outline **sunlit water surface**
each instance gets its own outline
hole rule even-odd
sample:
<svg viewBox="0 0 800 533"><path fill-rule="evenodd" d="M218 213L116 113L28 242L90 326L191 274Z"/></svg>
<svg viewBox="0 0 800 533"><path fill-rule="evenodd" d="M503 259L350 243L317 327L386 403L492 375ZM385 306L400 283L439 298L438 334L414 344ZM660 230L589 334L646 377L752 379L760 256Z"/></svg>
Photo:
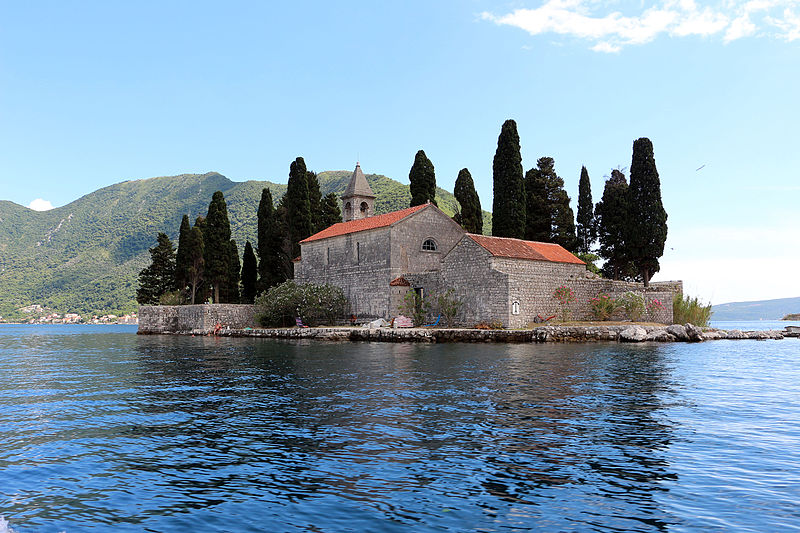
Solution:
<svg viewBox="0 0 800 533"><path fill-rule="evenodd" d="M0 326L0 512L16 532L147 531L661 531L783 531L800 529L800 341L721 341L699 344L547 344L543 345L326 343L197 337L136 336L132 327Z"/></svg>

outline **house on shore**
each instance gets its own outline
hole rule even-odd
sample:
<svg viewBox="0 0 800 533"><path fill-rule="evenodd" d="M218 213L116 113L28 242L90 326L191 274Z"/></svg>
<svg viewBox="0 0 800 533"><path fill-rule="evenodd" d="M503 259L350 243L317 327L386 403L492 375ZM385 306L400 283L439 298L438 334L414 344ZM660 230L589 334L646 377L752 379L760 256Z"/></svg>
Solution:
<svg viewBox="0 0 800 533"><path fill-rule="evenodd" d="M598 279L586 270L584 262L557 244L469 234L436 206L427 204L379 215L374 214L374 195L358 163L342 198L344 220L301 241L301 256L294 261L295 281L319 284L326 283L341 287L350 303L351 312L361 318L389 318L400 314L399 308L407 292L414 291L425 299L448 290L463 303L457 321L460 326L471 326L481 322L501 322L505 327L520 328L559 312L559 304L552 296L555 289L563 285L573 290L577 298L570 310L576 319L590 319L588 300L601 292L616 296L630 290L643 291L643 284ZM681 282L650 283L648 298L671 303L672 293L683 290ZM672 322L672 305L665 305L656 314L655 321L667 323Z"/></svg>

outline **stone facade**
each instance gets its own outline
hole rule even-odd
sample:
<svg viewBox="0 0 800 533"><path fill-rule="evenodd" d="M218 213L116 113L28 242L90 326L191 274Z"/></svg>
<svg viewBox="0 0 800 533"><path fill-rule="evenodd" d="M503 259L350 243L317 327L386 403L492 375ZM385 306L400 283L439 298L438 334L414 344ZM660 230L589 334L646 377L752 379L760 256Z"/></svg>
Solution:
<svg viewBox="0 0 800 533"><path fill-rule="evenodd" d="M138 333L143 334L180 333L182 332L203 334L214 331L217 324L236 329L252 328L256 326L254 318L254 306L241 304L203 304L199 305L163 306L139 306L139 322Z"/></svg>

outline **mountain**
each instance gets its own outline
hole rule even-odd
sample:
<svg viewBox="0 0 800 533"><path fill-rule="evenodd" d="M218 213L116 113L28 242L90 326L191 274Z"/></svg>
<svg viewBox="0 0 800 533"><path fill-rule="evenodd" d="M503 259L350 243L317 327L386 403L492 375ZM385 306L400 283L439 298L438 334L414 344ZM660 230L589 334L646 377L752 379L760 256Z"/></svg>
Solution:
<svg viewBox="0 0 800 533"><path fill-rule="evenodd" d="M792 313L800 313L800 297L768 300L744 302L735 302L722 304L713 306L713 315L712 319L716 321L739 320L780 320L786 315Z"/></svg>
<svg viewBox="0 0 800 533"><path fill-rule="evenodd" d="M34 211L9 201L0 201L0 317L13 318L16 309L33 304L39 304L60 312L111 312L119 314L136 310L135 296L139 271L149 263L148 249L156 244L156 233L163 231L177 244L177 234L183 214L189 214L192 221L200 214L205 214L213 192L219 190L224 193L228 207L232 233L242 253L246 239L256 244L256 213L262 189L269 186L276 203L285 192L286 185L263 181L233 182L218 172L192 174L127 181L100 189L62 207L43 212ZM383 213L407 207L411 199L408 186L382 175L368 174L367 179L376 195L376 213ZM329 171L318 174L322 194L342 194L352 173L347 171ZM443 211L452 216L458 205L451 193L437 187L437 202ZM490 233L491 214L484 212L484 229Z"/></svg>

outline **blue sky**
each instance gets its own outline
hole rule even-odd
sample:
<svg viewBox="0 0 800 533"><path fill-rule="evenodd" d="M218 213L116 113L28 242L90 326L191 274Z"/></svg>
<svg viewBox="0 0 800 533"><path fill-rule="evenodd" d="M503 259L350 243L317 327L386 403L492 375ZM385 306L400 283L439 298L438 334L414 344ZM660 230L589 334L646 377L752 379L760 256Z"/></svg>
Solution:
<svg viewBox="0 0 800 533"><path fill-rule="evenodd" d="M501 123L511 117L518 123L525 169L531 168L539 156L552 156L575 205L580 165L588 167L596 202L611 168L630 166L632 140L645 135L653 141L670 232L658 279L685 279L687 292L713 302L800 296L800 217L798 69L800 62L800 2L785 0L666 1L653 3L596 0L383 2L13 2L0 0L0 198L26 205L37 199L60 207L98 188L125 180L215 170L234 180L261 179L286 182L289 162L300 154L314 170L351 169L359 158L363 169L405 181L416 151L423 148L436 167L437 183L451 191L459 168L470 168L484 207L491 209L491 164Z"/></svg>

